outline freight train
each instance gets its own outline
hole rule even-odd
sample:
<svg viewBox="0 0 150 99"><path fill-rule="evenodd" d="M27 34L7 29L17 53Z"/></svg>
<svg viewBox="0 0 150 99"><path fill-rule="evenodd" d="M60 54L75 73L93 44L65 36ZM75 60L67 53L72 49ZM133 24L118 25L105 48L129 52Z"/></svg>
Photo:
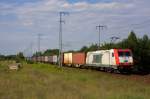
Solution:
<svg viewBox="0 0 150 99"><path fill-rule="evenodd" d="M57 64L58 62L58 56L57 55L53 55L51 56L34 56L30 58L28 58L26 59L34 62L40 62L44 63Z"/></svg>
<svg viewBox="0 0 150 99"><path fill-rule="evenodd" d="M78 67L82 68L87 67L98 68L98 69L110 72L114 72L130 71L132 69L133 63L133 58L132 51L129 49L111 49L109 50L105 50L91 51L86 53L82 52L81 52L63 53L63 60L62 62L64 66ZM52 56L46 56L32 57L33 62L34 61L43 62L49 63L56 64L58 63L58 56L56 55Z"/></svg>

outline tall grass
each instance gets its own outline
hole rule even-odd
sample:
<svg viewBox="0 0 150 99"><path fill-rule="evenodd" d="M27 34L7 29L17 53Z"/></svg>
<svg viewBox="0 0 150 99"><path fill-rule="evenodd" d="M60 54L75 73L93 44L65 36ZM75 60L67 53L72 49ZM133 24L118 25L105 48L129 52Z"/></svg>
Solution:
<svg viewBox="0 0 150 99"><path fill-rule="evenodd" d="M128 79L131 77L126 76L122 76L114 75L107 73L96 71L82 69L68 68L65 67L61 68L47 64L24 64L22 69L18 71L11 71L7 69L7 64L9 63L2 62L0 66L0 99L149 99L150 95L150 84L143 81L139 81Z"/></svg>

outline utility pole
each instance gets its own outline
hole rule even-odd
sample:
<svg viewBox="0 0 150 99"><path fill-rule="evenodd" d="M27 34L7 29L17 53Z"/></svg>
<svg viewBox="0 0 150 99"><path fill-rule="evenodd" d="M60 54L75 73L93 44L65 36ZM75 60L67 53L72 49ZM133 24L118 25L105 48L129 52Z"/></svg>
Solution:
<svg viewBox="0 0 150 99"><path fill-rule="evenodd" d="M62 23L66 23L65 22L62 18L62 16L69 15L69 13L67 12L60 12L59 15L60 15L60 19L59 23L60 23L59 36L59 67L62 67Z"/></svg>
<svg viewBox="0 0 150 99"><path fill-rule="evenodd" d="M41 50L41 38L42 34L38 34L38 52L42 51Z"/></svg>
<svg viewBox="0 0 150 99"><path fill-rule="evenodd" d="M36 55L37 53L36 58L38 61L38 56L40 56L41 48L41 38L42 34L39 33L38 36L38 53L37 51ZM41 60L41 59L40 58L40 60Z"/></svg>
<svg viewBox="0 0 150 99"><path fill-rule="evenodd" d="M27 46L27 48L23 50L23 54L27 56L28 57L32 57L33 51L32 53L33 44L31 42L29 46Z"/></svg>
<svg viewBox="0 0 150 99"><path fill-rule="evenodd" d="M30 45L31 51L31 57L33 54L33 43L32 41Z"/></svg>
<svg viewBox="0 0 150 99"><path fill-rule="evenodd" d="M102 31L105 27L106 28L108 27L103 25L99 25L95 27L97 28L96 29L100 30L99 31L99 37L98 35L99 39L99 43L98 41L99 48L99 50L101 45L100 42L100 33L102 28Z"/></svg>

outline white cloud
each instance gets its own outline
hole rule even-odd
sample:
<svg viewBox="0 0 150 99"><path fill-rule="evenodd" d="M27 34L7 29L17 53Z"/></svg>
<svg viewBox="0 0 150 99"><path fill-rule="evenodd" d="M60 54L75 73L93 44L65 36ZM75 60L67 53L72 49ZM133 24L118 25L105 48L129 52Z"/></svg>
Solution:
<svg viewBox="0 0 150 99"><path fill-rule="evenodd" d="M42 0L37 2L31 3L24 3L23 5L7 4L1 4L0 2L0 15L1 16L5 17L6 15L6 21L2 22L1 17L0 18L0 27L1 25L0 32L1 34L5 33L8 35L13 32L13 35L18 36L18 31L27 37L29 37L28 43L33 41L36 42L36 38L32 38L31 36L35 35L36 37L37 33L42 33L48 37L45 41L42 42L45 44L42 44L44 49L47 48L51 48L58 47L58 43L59 21L59 16L58 12L61 11L66 11L70 12L70 16L63 17L66 21L66 23L63 27L63 42L68 44L68 42L69 42L73 45L64 49L76 49L86 44L88 44L92 42L95 43L97 42L97 31L95 30L95 26L99 24L106 25L108 26L108 29L103 31L101 37L103 42L105 41L109 41L110 36L115 35L120 36L124 38L128 35L127 32L128 32L132 29L135 29L139 34L137 35L141 36L144 34L141 34L149 31L146 27L142 27L145 29L135 28L129 25L131 24L138 23L139 23L145 20L149 19L150 13L150 9L149 5L150 1L146 0L115 0L111 2L107 3L102 2L96 3L91 4L91 3L84 2L70 3L65 0ZM23 36L22 38L20 35L20 37L22 41L18 41L18 38L17 40L13 42L18 42L20 43L14 46L22 46L23 49L25 44L26 45L28 44L24 41L26 41ZM14 15L15 17L12 22L8 21L7 22L7 17L10 20L11 15ZM6 40L7 45L8 44L8 48L5 49L11 49L9 46L8 40L6 37L2 37L7 39ZM3 42L0 43L0 45L5 42L3 38ZM6 29L6 27L9 27L9 30Z"/></svg>

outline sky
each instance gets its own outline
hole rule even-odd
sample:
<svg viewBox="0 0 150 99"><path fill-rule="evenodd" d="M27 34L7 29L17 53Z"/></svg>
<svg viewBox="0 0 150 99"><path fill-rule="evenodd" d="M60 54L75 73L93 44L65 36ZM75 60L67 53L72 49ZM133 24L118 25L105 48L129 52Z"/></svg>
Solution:
<svg viewBox="0 0 150 99"><path fill-rule="evenodd" d="M149 29L150 21L150 0L0 0L0 54L4 54L6 55L11 54L15 54L22 51L27 55L29 55L33 52L37 51L38 41L38 34L41 34L41 51L48 49L58 48L59 19L59 12L62 11L69 12L69 15L63 16L63 20L65 20L65 24L63 24L63 50L75 50L79 49L86 44L88 46L92 44L98 43L98 30L96 30L96 25L104 25L108 27L102 30L101 31L101 43L110 42L110 37L117 36L121 38L120 40L126 38L131 30L135 30L134 31L138 37L142 37L145 33L150 37Z"/></svg>

